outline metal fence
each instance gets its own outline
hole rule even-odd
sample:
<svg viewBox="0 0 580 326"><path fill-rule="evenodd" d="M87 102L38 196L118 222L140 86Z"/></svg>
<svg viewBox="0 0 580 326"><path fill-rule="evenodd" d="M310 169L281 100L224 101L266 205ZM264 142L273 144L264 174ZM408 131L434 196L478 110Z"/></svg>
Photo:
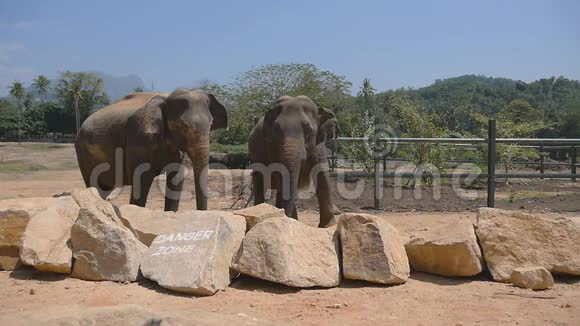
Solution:
<svg viewBox="0 0 580 326"><path fill-rule="evenodd" d="M496 178L525 178L529 179L536 178L549 178L570 179L575 182L580 176L576 171L577 165L577 148L580 144L580 139L529 138L497 138L496 119L490 119L488 126L488 138L388 138L372 137L368 138L360 137L339 137L333 140L331 146L331 176L335 176L339 173L333 170L336 165L336 157L337 145L342 142L371 142L377 149L381 143L412 144L416 143L447 144L454 146L472 146L476 144L487 144L488 153L486 164L488 173L479 176L487 179L487 207L495 207L495 188ZM496 144L514 144L523 147L537 148L541 150L548 149L568 149L570 153L570 173L544 173L543 157L541 155L541 169L540 174L534 173L495 173L497 157ZM389 173L385 171L381 173L380 168L382 158L374 157L374 173L358 172L345 172L344 176L364 178L374 177L374 209L380 209L380 200L379 196L380 178L412 178L423 176L423 174L409 173ZM456 173L431 173L427 175L436 178L459 178L466 177L470 174Z"/></svg>

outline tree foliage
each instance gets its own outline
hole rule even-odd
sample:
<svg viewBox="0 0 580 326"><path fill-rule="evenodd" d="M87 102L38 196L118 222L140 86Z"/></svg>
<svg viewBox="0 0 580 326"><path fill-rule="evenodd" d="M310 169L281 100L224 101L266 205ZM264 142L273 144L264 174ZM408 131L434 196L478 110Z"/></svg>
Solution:
<svg viewBox="0 0 580 326"><path fill-rule="evenodd" d="M34 80L32 84L34 88L38 93L39 94L41 103L44 103L50 88L50 80L44 75L38 75Z"/></svg>
<svg viewBox="0 0 580 326"><path fill-rule="evenodd" d="M75 112L76 122L77 132L83 120L94 110L99 107L109 104L110 100L103 90L102 79L93 73L87 72L74 72L66 71L59 77L57 85L55 89L57 96L65 108Z"/></svg>
<svg viewBox="0 0 580 326"><path fill-rule="evenodd" d="M375 117L375 103L374 97L376 89L373 87L369 78L365 78L360 89L358 93L360 100L360 105L366 115L370 117Z"/></svg>
<svg viewBox="0 0 580 326"><path fill-rule="evenodd" d="M17 134L18 126L18 108L7 100L0 99L0 136L6 136L10 135L12 136Z"/></svg>
<svg viewBox="0 0 580 326"><path fill-rule="evenodd" d="M530 83L503 78L496 78L473 75L465 75L460 77L438 80L432 85L416 90L411 89L401 90L412 98L422 102L428 111L436 114L436 125L444 126L453 133L461 135L474 135L479 133L479 121L474 118L474 114L481 114L488 117L493 117L501 113L513 100L520 100L525 101L542 114L545 127L532 136L543 137L565 137L564 126L569 124L568 120L577 118L572 112L574 107L580 108L580 81L570 80L563 77L554 77L541 79ZM385 96L387 92L376 96L380 97Z"/></svg>
<svg viewBox="0 0 580 326"><path fill-rule="evenodd" d="M20 81L14 81L10 87L9 88L9 92L20 104L23 101L26 95L26 92L23 85Z"/></svg>
<svg viewBox="0 0 580 326"><path fill-rule="evenodd" d="M31 92L27 92L24 84L17 81L13 83L9 89L11 97L6 100L0 100L0 137L14 137L19 134L30 136L42 136L52 133L70 134L75 132L74 95L78 95L78 103L83 120L93 111L109 102L107 95L102 90L102 81L91 73L75 72L66 72L61 75L56 89L51 89L49 79L43 75L36 76L31 85ZM61 103L50 102L54 91ZM39 95L40 101L34 97L33 93ZM17 133L20 125L21 132Z"/></svg>
<svg viewBox="0 0 580 326"><path fill-rule="evenodd" d="M351 84L343 77L328 71L321 70L311 64L273 64L261 66L240 75L232 84L224 85L204 81L200 87L205 90L214 94L226 107L230 109L228 129L216 131L214 138L219 142L226 144L242 144L246 142L251 129L280 96L285 95L295 96L300 95L310 96L319 105L334 109L339 108L350 98L349 92Z"/></svg>

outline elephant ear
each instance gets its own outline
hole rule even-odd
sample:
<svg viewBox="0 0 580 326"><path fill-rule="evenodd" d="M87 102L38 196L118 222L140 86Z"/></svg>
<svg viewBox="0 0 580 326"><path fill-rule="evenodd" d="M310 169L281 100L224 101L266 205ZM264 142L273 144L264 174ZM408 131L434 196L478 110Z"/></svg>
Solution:
<svg viewBox="0 0 580 326"><path fill-rule="evenodd" d="M338 124L336 118L334 114L330 109L322 107L318 107L319 123L318 127L317 140L317 144L321 143L329 139L332 139L336 137L338 129Z"/></svg>
<svg viewBox="0 0 580 326"><path fill-rule="evenodd" d="M149 134L163 134L166 127L165 124L164 113L163 109L165 105L166 98L162 96L155 96L149 100L143 109L142 113L138 115L138 122L143 132Z"/></svg>
<svg viewBox="0 0 580 326"><path fill-rule="evenodd" d="M228 123L227 111L223 105L217 100L213 94L208 94L210 102L209 107L210 112L213 118L213 121L211 126L211 130L226 128Z"/></svg>

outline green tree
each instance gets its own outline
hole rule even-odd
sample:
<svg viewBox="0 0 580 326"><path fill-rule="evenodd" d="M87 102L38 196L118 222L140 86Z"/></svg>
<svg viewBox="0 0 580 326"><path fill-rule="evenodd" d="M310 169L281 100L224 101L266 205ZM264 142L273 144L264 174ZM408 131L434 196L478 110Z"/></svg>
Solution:
<svg viewBox="0 0 580 326"><path fill-rule="evenodd" d="M422 137L427 138L448 136L448 132L445 128L435 125L436 116L425 109L421 103L410 98L407 94L399 92L392 92L385 99L383 109L380 113L391 130L382 130L388 133L383 136L414 137ZM430 164L440 169L444 168L447 153L443 147L431 144L419 143L406 145L399 145L397 151L399 156L409 159L419 168L426 164ZM338 117L341 131L345 136L369 138L376 132L374 119L366 114L360 114L360 110L352 109L342 113ZM366 172L372 171L374 165L373 144L367 143L359 144L341 144L341 152L354 161L361 163ZM387 155L392 153L388 152L383 154ZM360 97L364 96L361 91Z"/></svg>
<svg viewBox="0 0 580 326"><path fill-rule="evenodd" d="M19 122L18 118L19 112L18 108L12 103L4 99L0 99L0 137L4 137L14 135L19 126Z"/></svg>
<svg viewBox="0 0 580 326"><path fill-rule="evenodd" d="M46 132L45 110L44 109L46 104L39 104L31 107L24 111L23 118L23 124L27 134L34 135L44 135Z"/></svg>
<svg viewBox="0 0 580 326"><path fill-rule="evenodd" d="M567 138L580 138L580 104L575 110L571 110L564 115L563 122L560 124L559 129L562 135Z"/></svg>
<svg viewBox="0 0 580 326"><path fill-rule="evenodd" d="M92 73L86 72L73 72L67 71L61 74L56 87L56 94L65 108L74 110L75 116L75 129L78 134L81 125L81 121L89 115L96 107L105 105L109 103L109 98L104 92L101 78Z"/></svg>
<svg viewBox="0 0 580 326"><path fill-rule="evenodd" d="M437 118L435 114L429 112L418 102L414 101L407 96L393 96L390 104L393 110L389 120L394 121L394 130L398 136L403 138L408 137L431 138L445 137L449 135L449 131L445 127L436 125ZM401 145L399 152L401 156L410 159L419 169L425 164L432 165L441 170L445 167L447 159L449 159L447 149L436 144L422 143L415 143L407 145Z"/></svg>
<svg viewBox="0 0 580 326"><path fill-rule="evenodd" d="M47 94L48 94L50 86L50 80L44 75L39 75L34 80L32 85L36 91L37 91L40 97L40 102L43 103L45 102Z"/></svg>
<svg viewBox="0 0 580 326"><path fill-rule="evenodd" d="M137 87L133 89L133 92L136 93L144 92L144 89L141 87Z"/></svg>
<svg viewBox="0 0 580 326"><path fill-rule="evenodd" d="M18 116L18 141L20 145L21 143L21 123L22 113L21 113L23 102L26 96L26 93L24 87L22 83L18 81L14 81L10 87L9 86L9 91L11 95L15 98L17 102Z"/></svg>
<svg viewBox="0 0 580 326"><path fill-rule="evenodd" d="M516 124L523 123L531 123L543 120L543 111L533 108L531 104L525 100L521 99L515 99L508 104L498 115L498 119L504 121L508 121Z"/></svg>
<svg viewBox="0 0 580 326"><path fill-rule="evenodd" d="M75 124L74 126L75 118L74 113L70 110L66 110L61 106L55 103L46 103L40 105L41 108L45 117L46 125L46 131L50 133L70 134L75 132L75 128Z"/></svg>
<svg viewBox="0 0 580 326"><path fill-rule="evenodd" d="M351 84L343 77L328 71L321 70L311 64L274 64L265 65L241 74L234 82L228 85L221 85L206 81L202 82L200 88L215 95L229 110L228 130L220 130L215 132L218 142L225 144L242 144L247 142L247 138L254 125L275 102L281 95L288 95L292 96L305 95L313 99L318 105L327 107L338 111L346 100L350 98L349 92Z"/></svg>
<svg viewBox="0 0 580 326"><path fill-rule="evenodd" d="M292 96L303 95L309 96L318 104L325 107L334 108L339 105L341 100L349 95L351 84L343 76L337 75L329 71L324 71L311 64L272 64L259 67L242 74L232 85L240 105L262 109L262 112L270 108L277 98L283 95L288 95Z"/></svg>
<svg viewBox="0 0 580 326"><path fill-rule="evenodd" d="M370 117L375 117L376 112L375 111L374 97L376 89L372 85L370 79L365 78L358 94L358 96L362 97L362 107L366 114Z"/></svg>
<svg viewBox="0 0 580 326"><path fill-rule="evenodd" d="M517 99L510 102L496 117L497 123L497 138L530 138L535 137L538 132L546 128L546 124L544 120L543 111L534 108L525 100ZM496 150L499 162L507 174L513 167L513 162L517 160L534 160L539 159L541 154L536 150L512 144L496 144ZM472 112L471 114L472 118L480 123L480 129L479 136L486 138L489 116L483 114ZM479 153L486 154L483 150ZM504 181L508 184L508 178ZM481 157L479 161L484 161Z"/></svg>

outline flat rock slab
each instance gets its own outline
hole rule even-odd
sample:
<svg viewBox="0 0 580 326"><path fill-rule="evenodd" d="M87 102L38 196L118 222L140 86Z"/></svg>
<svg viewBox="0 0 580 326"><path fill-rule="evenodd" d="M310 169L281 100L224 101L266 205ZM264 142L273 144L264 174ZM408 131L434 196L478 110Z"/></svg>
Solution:
<svg viewBox="0 0 580 326"><path fill-rule="evenodd" d="M20 247L22 235L30 219L35 215L54 205L57 199L50 197L33 197L29 198L0 200L0 270L13 270L19 264L20 258Z"/></svg>
<svg viewBox="0 0 580 326"><path fill-rule="evenodd" d="M425 272L446 276L473 276L481 273L484 266L481 250L478 244L473 225L470 221L455 222L433 229L427 231L414 234L410 241L405 244L405 248L411 265L415 270Z"/></svg>
<svg viewBox="0 0 580 326"><path fill-rule="evenodd" d="M580 275L580 225L566 218L548 219L522 212L488 208L480 208L477 219L476 234L481 244L486 262L494 280L502 282L509 282L512 272L518 267L540 266L545 268L552 273L574 275Z"/></svg>
<svg viewBox="0 0 580 326"><path fill-rule="evenodd" d="M515 268L511 275L510 279L511 283L518 287L535 290L542 290L552 288L554 284L553 278L551 274L548 270L543 267L536 266L529 267Z"/></svg>
<svg viewBox="0 0 580 326"><path fill-rule="evenodd" d="M304 288L311 287L331 287L338 286L340 282L340 273L338 251L338 240L335 234L335 228L330 229L320 229L308 226L294 219L286 217L275 217L266 220L256 225L246 234L233 266L234 270L246 275L294 287Z"/></svg>
<svg viewBox="0 0 580 326"><path fill-rule="evenodd" d="M73 253L72 255L71 230L78 216L79 211L79 207L71 196L64 196L57 198L52 206L32 217L23 234L20 251L20 258L23 264L32 266L38 270L42 271L71 274Z"/></svg>
<svg viewBox="0 0 580 326"><path fill-rule="evenodd" d="M72 227L71 234L73 253L75 260L72 273L73 277L88 280L98 281L102 280L117 281L135 281L138 275L141 259L147 247L136 238L130 230L125 227L117 216L113 207L109 202L101 199L94 187L80 191L72 193L80 208L78 219Z"/></svg>
<svg viewBox="0 0 580 326"><path fill-rule="evenodd" d="M132 231L135 236L143 243L147 246L150 246L154 239L160 234L166 233L172 222L179 218L190 216L194 211L177 212L154 210L134 205L123 205L117 208L118 215L123 224Z"/></svg>
<svg viewBox="0 0 580 326"><path fill-rule="evenodd" d="M348 213L341 216L338 222L338 227L342 248L342 258L343 274L345 279L362 280L370 282L386 284L400 284L406 282L410 274L410 268L403 241L398 232L391 224L380 218L366 214L356 214Z"/></svg>
<svg viewBox="0 0 580 326"><path fill-rule="evenodd" d="M155 281L162 287L176 291L201 295L211 295L228 287L231 279L230 267L233 258L237 253L245 233L246 227L245 219L230 212L214 211L193 211L184 216L180 216L170 223L165 230L154 239L144 256L141 266L141 272L145 278Z"/></svg>
<svg viewBox="0 0 580 326"><path fill-rule="evenodd" d="M261 204L234 211L234 214L243 216L246 220L247 227L247 231L248 231L257 224L262 222L270 218L277 217L285 217L284 209L281 209L266 203L261 203Z"/></svg>

